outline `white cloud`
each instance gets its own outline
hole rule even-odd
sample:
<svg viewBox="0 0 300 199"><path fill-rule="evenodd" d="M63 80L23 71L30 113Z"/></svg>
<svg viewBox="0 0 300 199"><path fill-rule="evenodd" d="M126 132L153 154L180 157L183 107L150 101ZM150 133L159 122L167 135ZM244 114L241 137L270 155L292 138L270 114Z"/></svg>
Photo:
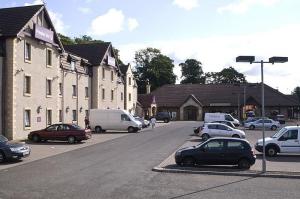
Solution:
<svg viewBox="0 0 300 199"><path fill-rule="evenodd" d="M117 33L123 31L125 26L126 26L126 19L127 21L127 27L129 31L133 31L135 29L139 26L137 19L133 18L128 18L123 14L122 10L118 10L114 8L112 8L109 10L103 15L98 16L94 19L92 21L89 30L87 34L95 36L101 36L113 33Z"/></svg>
<svg viewBox="0 0 300 199"><path fill-rule="evenodd" d="M138 27L139 25L138 21L134 18L128 18L128 27L129 31L132 31Z"/></svg>
<svg viewBox="0 0 300 199"><path fill-rule="evenodd" d="M186 10L190 10L199 6L199 0L174 0L173 3L173 5L175 5Z"/></svg>
<svg viewBox="0 0 300 199"><path fill-rule="evenodd" d="M91 9L86 7L79 7L78 9L81 13L86 14L87 14L91 13Z"/></svg>
<svg viewBox="0 0 300 199"><path fill-rule="evenodd" d="M56 31L59 33L64 34L66 34L66 30L70 27L66 25L65 25L62 19L62 14L54 12L53 12L50 10L48 10L48 12L49 14Z"/></svg>
<svg viewBox="0 0 300 199"><path fill-rule="evenodd" d="M248 11L251 7L256 5L267 6L271 6L279 2L281 0L239 0L235 2L222 7L220 7L217 9L218 13L222 13L221 14L227 11L237 14L242 14Z"/></svg>
<svg viewBox="0 0 300 199"><path fill-rule="evenodd" d="M150 41L143 43L121 45L116 47L120 50L120 54L122 61L131 63L134 67L134 57L135 51L149 47L153 47L161 49L162 53L176 60L181 60L176 62L176 66L174 71L177 76L181 78L181 72L178 64L184 61L188 58L194 58L202 62L204 72L219 71L226 67L232 66L237 70L245 74L248 81L253 82L260 82L260 64L235 63L235 58L240 55L254 55L265 60L273 56L289 56L289 62L282 64L273 64L275 65L265 64L264 71L265 82L274 88L279 88L280 92L290 93L293 88L300 85L299 79L300 69L298 61L298 53L300 50L300 41L299 37L300 31L300 24L295 24L272 30L273 31L244 35L220 36L201 38L194 38L183 40L157 41Z"/></svg>
<svg viewBox="0 0 300 199"><path fill-rule="evenodd" d="M31 3L26 3L23 5L27 6L36 5L44 4L43 0L35 0Z"/></svg>

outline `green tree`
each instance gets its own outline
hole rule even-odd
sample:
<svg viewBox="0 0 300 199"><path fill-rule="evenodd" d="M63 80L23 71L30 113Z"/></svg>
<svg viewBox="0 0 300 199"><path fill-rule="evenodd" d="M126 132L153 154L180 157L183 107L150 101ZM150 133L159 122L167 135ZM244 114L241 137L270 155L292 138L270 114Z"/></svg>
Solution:
<svg viewBox="0 0 300 199"><path fill-rule="evenodd" d="M71 38L67 36L63 35L59 33L58 34L58 35L62 44L64 45L68 45L75 44L75 41Z"/></svg>
<svg viewBox="0 0 300 199"><path fill-rule="evenodd" d="M244 74L238 72L232 67L228 67L230 68L224 68L222 71L218 72L210 72L205 74L206 78L206 83L217 84L222 84L220 83L227 84L236 84L247 83L246 79L244 75Z"/></svg>
<svg viewBox="0 0 300 199"><path fill-rule="evenodd" d="M147 48L137 51L135 54L135 61L136 65L134 73L138 86L138 93L145 93L146 89L146 80L148 79L151 86L151 90L154 90L159 87L166 84L175 84L176 76L173 72L174 65L173 60L166 56L162 54L159 49L151 48Z"/></svg>
<svg viewBox="0 0 300 199"><path fill-rule="evenodd" d="M197 84L204 84L205 82L205 78L204 73L202 69L202 63L194 59L187 59L184 63L180 63L179 66L181 66L182 75L183 79L181 80L181 84L186 84L190 83Z"/></svg>
<svg viewBox="0 0 300 199"><path fill-rule="evenodd" d="M292 92L292 95L294 95L298 97L299 104L300 102L300 88L298 85L297 88L296 86Z"/></svg>

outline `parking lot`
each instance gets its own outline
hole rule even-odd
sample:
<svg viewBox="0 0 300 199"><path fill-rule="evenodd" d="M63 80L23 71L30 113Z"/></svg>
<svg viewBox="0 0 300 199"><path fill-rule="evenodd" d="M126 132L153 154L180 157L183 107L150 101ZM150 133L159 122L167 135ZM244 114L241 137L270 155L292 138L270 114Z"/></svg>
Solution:
<svg viewBox="0 0 300 199"><path fill-rule="evenodd" d="M54 141L40 142L36 143L31 141L25 140L25 143L30 146L31 150L31 154L27 157L20 160L4 162L5 163L0 163L0 170L3 170L12 167L28 163L45 158L46 158L67 152L79 149L97 144L101 143L118 138L135 133L106 131L106 133L97 134L93 133L92 138L87 140L80 143L72 144L66 143L68 142ZM172 123L165 123L159 122L155 124L157 129L158 128L166 125L170 125ZM152 131L151 127L147 128L143 129L139 133L146 133Z"/></svg>
<svg viewBox="0 0 300 199"><path fill-rule="evenodd" d="M287 173L289 172L300 173L300 153L298 154L279 154L275 157L266 157L267 171L274 172L283 172ZM259 173L262 169L262 154L258 152L254 149L255 144L258 139L262 138L262 130L252 130L244 129L244 127L239 127L239 129L244 130L246 135L246 139L250 142L251 145L255 151L257 157L256 162L250 169L249 172ZM236 167L228 166L198 166L192 169L193 170L197 169L201 170L214 171L240 171ZM155 168L174 169L182 169L182 167L177 166L175 162L174 156L175 152L167 158L159 165ZM202 142L201 137L193 134L193 129L191 126L191 135L189 139L181 146L178 149L183 147L196 145ZM272 136L277 131L266 130L265 133L266 137ZM289 122L283 126L296 125L298 122Z"/></svg>

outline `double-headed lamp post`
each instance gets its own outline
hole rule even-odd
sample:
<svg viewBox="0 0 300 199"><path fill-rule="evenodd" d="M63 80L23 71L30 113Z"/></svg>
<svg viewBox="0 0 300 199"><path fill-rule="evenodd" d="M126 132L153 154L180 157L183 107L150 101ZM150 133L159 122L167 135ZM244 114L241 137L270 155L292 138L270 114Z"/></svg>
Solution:
<svg viewBox="0 0 300 199"><path fill-rule="evenodd" d="M288 62L288 57L273 57L269 58L269 61L262 61L264 60L259 61L255 61L255 56L239 56L237 57L236 58L236 62L246 62L251 64L254 63L260 63L261 65L261 83L262 101L262 110L263 126L262 130L263 142L263 153L262 168L262 172L265 173L266 171L266 166L265 147L265 123L264 125L265 114L264 90L264 81L263 68L263 64L266 63L272 63L270 64L279 63L283 63Z"/></svg>

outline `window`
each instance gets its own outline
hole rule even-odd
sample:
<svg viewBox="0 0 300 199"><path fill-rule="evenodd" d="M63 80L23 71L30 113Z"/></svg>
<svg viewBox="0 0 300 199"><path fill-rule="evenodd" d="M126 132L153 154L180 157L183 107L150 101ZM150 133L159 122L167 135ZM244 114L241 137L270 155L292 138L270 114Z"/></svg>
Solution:
<svg viewBox="0 0 300 199"><path fill-rule="evenodd" d="M48 127L47 130L48 131L56 131L58 129L58 125L52 125Z"/></svg>
<svg viewBox="0 0 300 199"><path fill-rule="evenodd" d="M52 123L52 110L47 110L47 125L51 125Z"/></svg>
<svg viewBox="0 0 300 199"><path fill-rule="evenodd" d="M88 98L89 97L88 88L89 87L85 87L85 97Z"/></svg>
<svg viewBox="0 0 300 199"><path fill-rule="evenodd" d="M232 115L227 115L229 114L225 115L225 120L230 121L234 121L234 119L230 116Z"/></svg>
<svg viewBox="0 0 300 199"><path fill-rule="evenodd" d="M228 142L227 146L228 150L244 150L246 148L244 143L237 141L228 141Z"/></svg>
<svg viewBox="0 0 300 199"><path fill-rule="evenodd" d="M105 70L106 69L102 68L102 79L105 79Z"/></svg>
<svg viewBox="0 0 300 199"><path fill-rule="evenodd" d="M71 61L70 66L71 64L71 70L73 70L74 72L75 68L75 61Z"/></svg>
<svg viewBox="0 0 300 199"><path fill-rule="evenodd" d="M227 130L225 131L229 130L228 127L227 127L224 125L217 125L218 127L218 129L223 130Z"/></svg>
<svg viewBox="0 0 300 199"><path fill-rule="evenodd" d="M121 100L123 100L123 92L121 92Z"/></svg>
<svg viewBox="0 0 300 199"><path fill-rule="evenodd" d="M47 58L46 58L47 60L47 64L48 66L52 66L52 51L53 50L47 49Z"/></svg>
<svg viewBox="0 0 300 199"><path fill-rule="evenodd" d="M129 85L131 85L131 77L129 77Z"/></svg>
<svg viewBox="0 0 300 199"><path fill-rule="evenodd" d="M214 125L208 125L208 129L217 129L217 125L213 124Z"/></svg>
<svg viewBox="0 0 300 199"><path fill-rule="evenodd" d="M115 100L114 99L114 90L111 90L111 101Z"/></svg>
<svg viewBox="0 0 300 199"><path fill-rule="evenodd" d="M59 122L62 122L62 110L59 110Z"/></svg>
<svg viewBox="0 0 300 199"><path fill-rule="evenodd" d="M31 110L27 109L26 111L25 109L24 116L24 124L25 128L31 127Z"/></svg>
<svg viewBox="0 0 300 199"><path fill-rule="evenodd" d="M49 96L53 95L52 94L52 80L51 79L47 79L46 82L46 94Z"/></svg>
<svg viewBox="0 0 300 199"><path fill-rule="evenodd" d="M224 147L224 143L223 141L215 140L213 141L212 141L206 144L204 147L206 150L206 151L211 152L222 151Z"/></svg>
<svg viewBox="0 0 300 199"><path fill-rule="evenodd" d="M121 114L121 121L131 121L129 117L125 114Z"/></svg>
<svg viewBox="0 0 300 199"><path fill-rule="evenodd" d="M279 141L294 140L298 139L298 130L288 130L287 132L282 135L279 139Z"/></svg>
<svg viewBox="0 0 300 199"><path fill-rule="evenodd" d="M105 100L105 89L103 87L102 92L102 100Z"/></svg>
<svg viewBox="0 0 300 199"><path fill-rule="evenodd" d="M115 72L111 71L111 81L114 81L114 73Z"/></svg>
<svg viewBox="0 0 300 199"><path fill-rule="evenodd" d="M77 121L77 111L76 110L72 110L72 121Z"/></svg>
<svg viewBox="0 0 300 199"><path fill-rule="evenodd" d="M129 93L129 101L131 101L131 93Z"/></svg>
<svg viewBox="0 0 300 199"><path fill-rule="evenodd" d="M74 97L78 96L77 95L76 85L72 85L72 96Z"/></svg>
<svg viewBox="0 0 300 199"><path fill-rule="evenodd" d="M25 60L27 61L31 61L31 45L29 43L25 42Z"/></svg>
<svg viewBox="0 0 300 199"><path fill-rule="evenodd" d="M87 110L85 110L85 117L87 117L88 119L89 115L89 111Z"/></svg>
<svg viewBox="0 0 300 199"><path fill-rule="evenodd" d="M24 84L24 93L27 94L31 94L31 76L29 76L25 75Z"/></svg>
<svg viewBox="0 0 300 199"><path fill-rule="evenodd" d="M62 87L62 83L59 83L59 95L62 95L63 88Z"/></svg>

